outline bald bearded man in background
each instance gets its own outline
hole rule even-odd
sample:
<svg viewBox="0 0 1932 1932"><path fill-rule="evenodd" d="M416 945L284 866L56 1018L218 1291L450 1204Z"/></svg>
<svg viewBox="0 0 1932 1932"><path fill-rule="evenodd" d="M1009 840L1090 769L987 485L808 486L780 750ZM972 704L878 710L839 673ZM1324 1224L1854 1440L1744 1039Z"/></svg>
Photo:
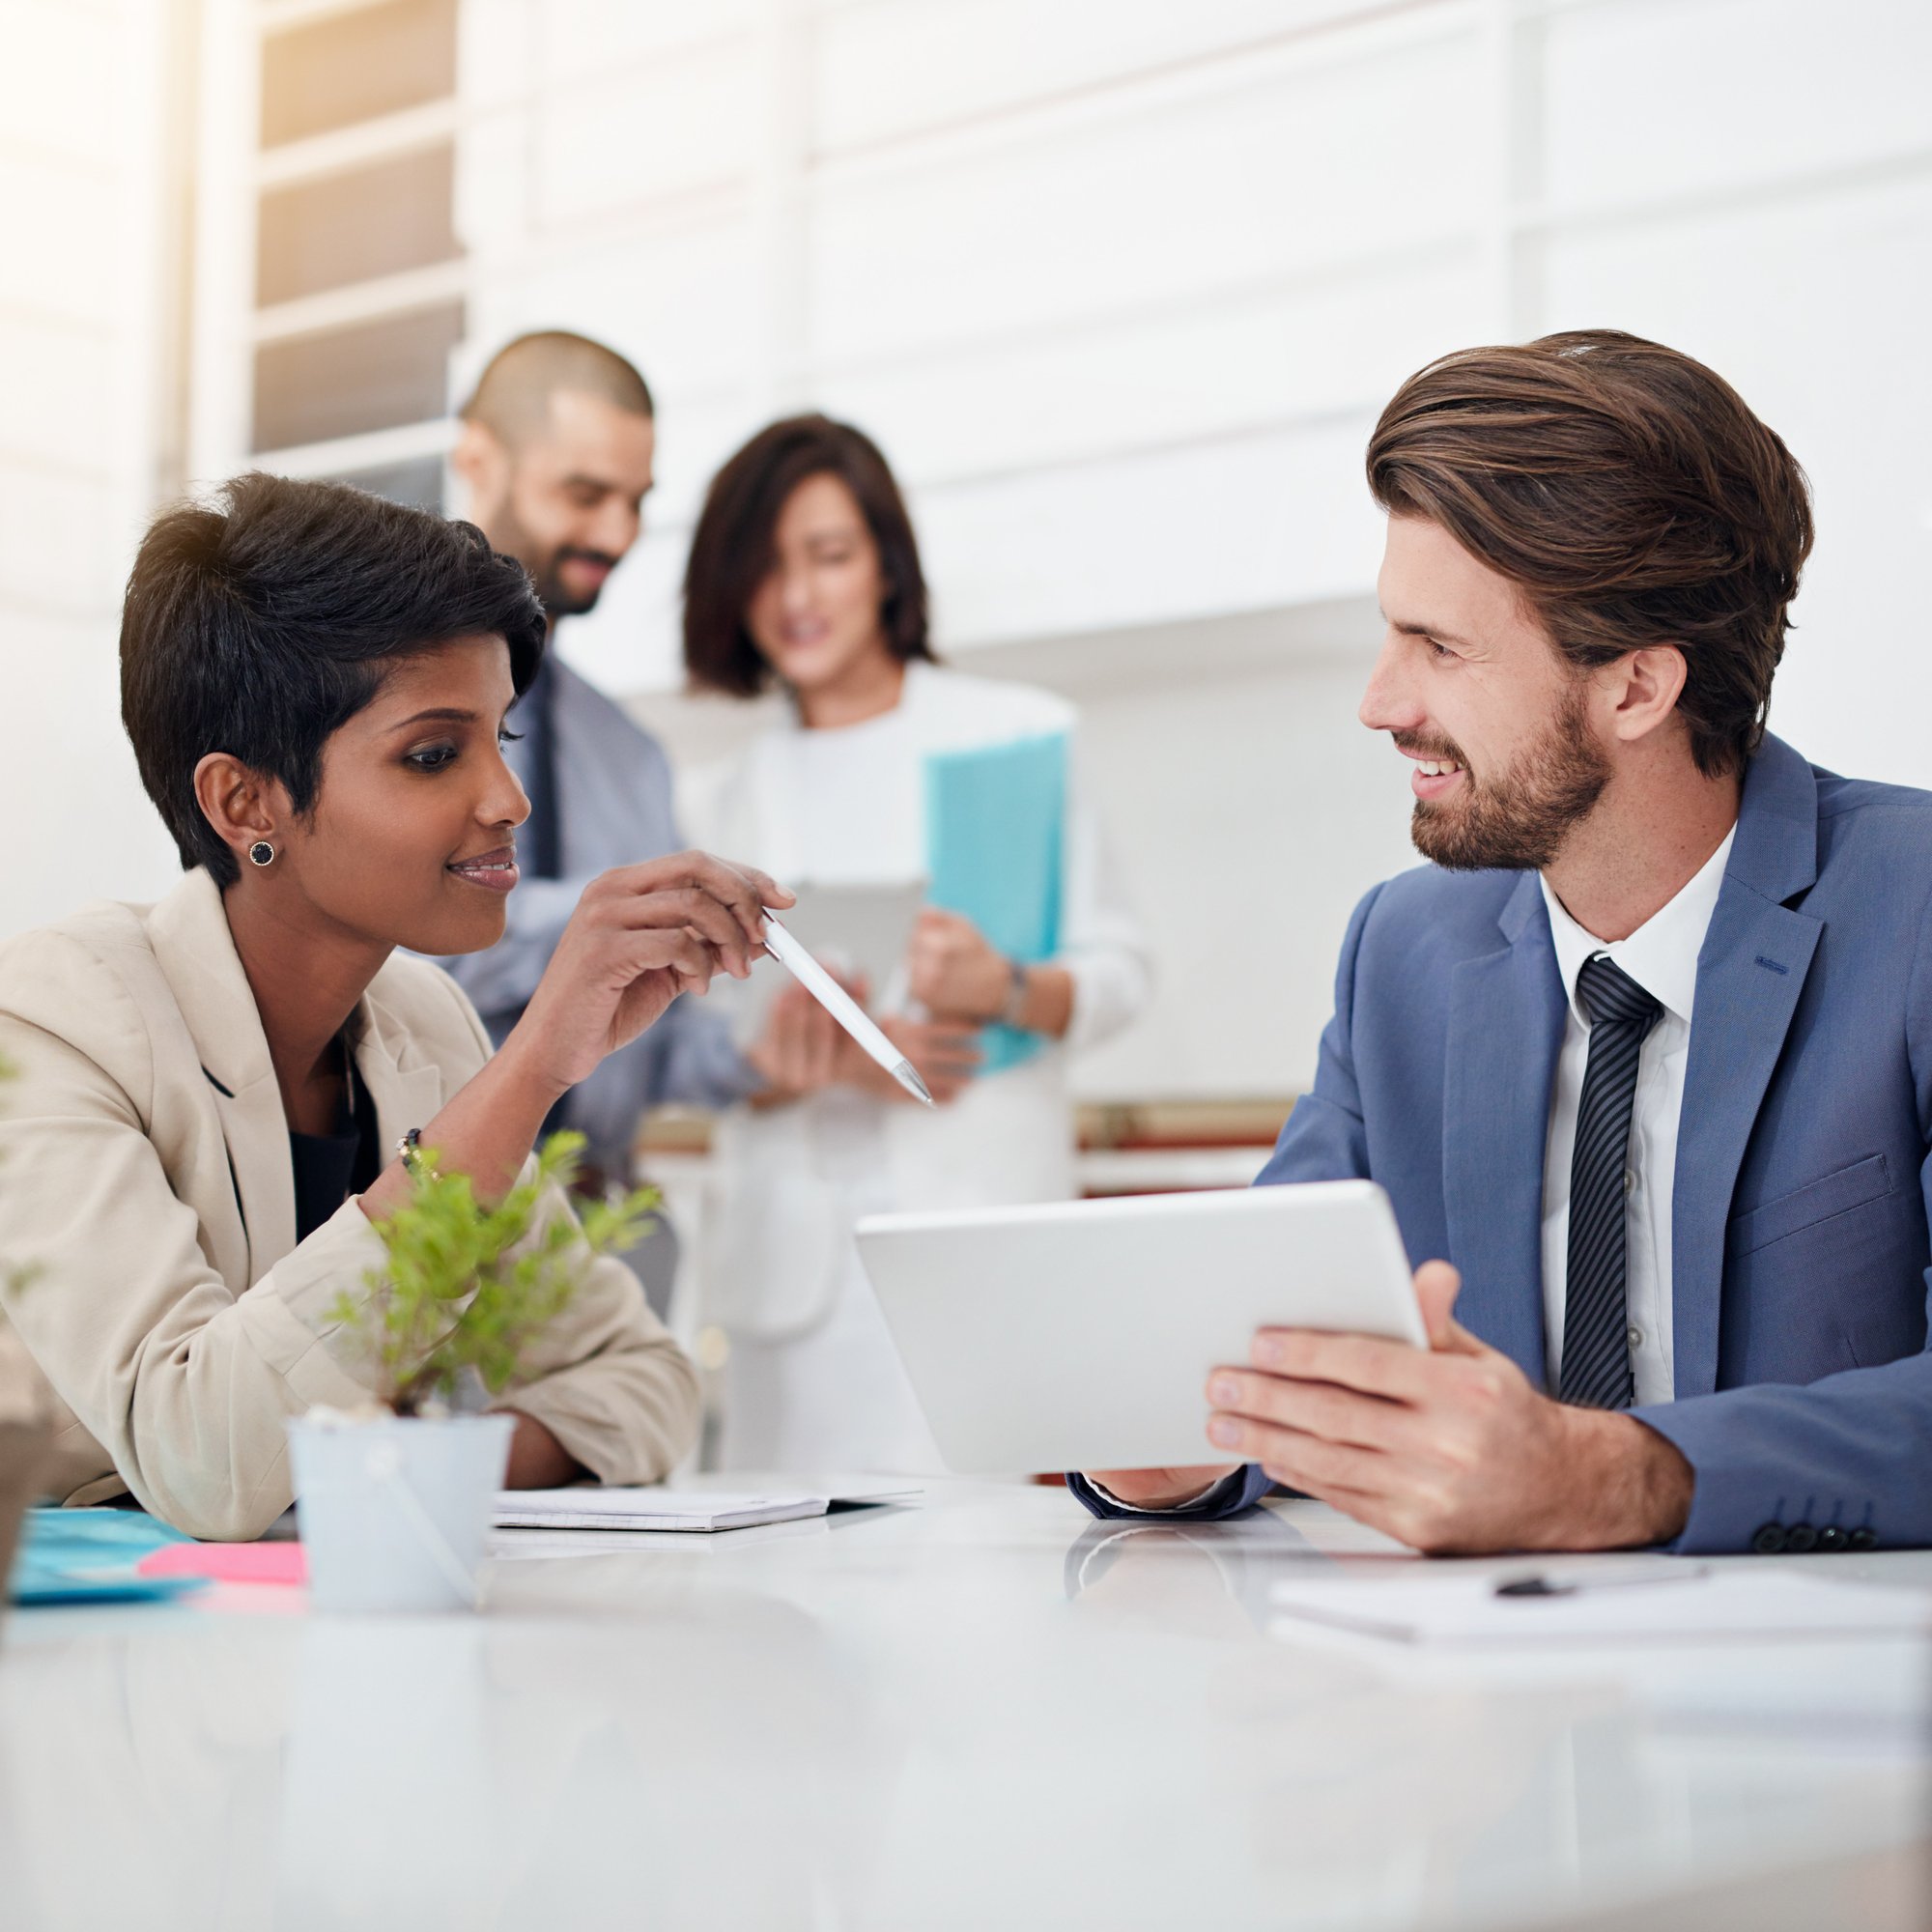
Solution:
<svg viewBox="0 0 1932 1932"><path fill-rule="evenodd" d="M468 512L496 549L525 563L551 621L551 644L538 676L511 716L506 757L530 799L530 815L517 837L521 882L510 895L505 937L488 952L440 961L466 990L499 1044L524 1011L584 888L598 873L680 850L669 766L662 748L614 702L561 662L554 650L557 620L587 613L640 532L643 500L652 487L656 425L651 391L630 361L602 344L561 330L517 337L489 362L461 415L463 427L451 463L468 495ZM547 1126L574 1128L586 1136L584 1181L592 1191L632 1180L631 1148L643 1112L666 1102L719 1108L749 1097L781 1098L809 1088L830 1065L832 1041L790 1003L750 1053L739 1051L724 1016L684 997L631 1046L611 1055L557 1106ZM660 1235L631 1256L655 1304L668 1300L676 1245Z"/></svg>

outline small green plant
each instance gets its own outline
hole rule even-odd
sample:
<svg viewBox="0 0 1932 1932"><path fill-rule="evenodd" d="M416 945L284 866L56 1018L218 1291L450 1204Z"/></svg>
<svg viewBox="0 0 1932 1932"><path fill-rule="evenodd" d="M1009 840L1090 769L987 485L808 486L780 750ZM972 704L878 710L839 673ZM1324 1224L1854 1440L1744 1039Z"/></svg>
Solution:
<svg viewBox="0 0 1932 1932"><path fill-rule="evenodd" d="M385 1265L365 1275L368 1293L359 1299L344 1292L329 1312L331 1319L365 1338L380 1371L382 1397L398 1415L415 1415L432 1400L449 1401L471 1374L491 1396L500 1395L516 1378L526 1347L570 1304L591 1256L627 1250L650 1231L659 1198L654 1190L637 1190L618 1203L579 1203L579 1222L557 1215L522 1255L506 1258L530 1233L543 1193L554 1182L569 1188L584 1140L582 1134L559 1132L544 1142L533 1175L487 1208L477 1202L468 1175L440 1171L437 1153L425 1149L413 1172L411 1201L373 1225L385 1249Z"/></svg>

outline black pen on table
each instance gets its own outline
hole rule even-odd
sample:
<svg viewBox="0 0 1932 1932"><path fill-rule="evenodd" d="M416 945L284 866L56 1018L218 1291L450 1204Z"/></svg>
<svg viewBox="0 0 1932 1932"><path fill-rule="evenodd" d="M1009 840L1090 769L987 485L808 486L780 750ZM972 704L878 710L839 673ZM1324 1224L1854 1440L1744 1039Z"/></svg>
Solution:
<svg viewBox="0 0 1932 1932"><path fill-rule="evenodd" d="M1521 1576L1495 1584L1492 1591L1495 1597L1518 1599L1564 1597L1608 1589L1699 1579L1712 1574L1706 1565L1666 1570L1647 1571L1640 1575L1616 1577L1595 1579L1586 1577L1572 1579L1554 1578L1539 1574Z"/></svg>

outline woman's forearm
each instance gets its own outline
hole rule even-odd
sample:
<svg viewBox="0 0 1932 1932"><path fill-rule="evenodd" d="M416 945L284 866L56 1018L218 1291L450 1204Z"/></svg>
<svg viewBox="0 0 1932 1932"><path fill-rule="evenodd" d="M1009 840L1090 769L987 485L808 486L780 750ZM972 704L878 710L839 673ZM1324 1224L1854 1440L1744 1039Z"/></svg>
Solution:
<svg viewBox="0 0 1932 1932"><path fill-rule="evenodd" d="M419 1124L421 1147L434 1151L442 1167L469 1176L479 1202L491 1206L512 1188L549 1112L562 1093L522 1051L514 1032L500 1051L430 1120ZM410 1178L400 1159L393 1159L358 1200L370 1220L381 1219L410 1199Z"/></svg>
<svg viewBox="0 0 1932 1932"><path fill-rule="evenodd" d="M567 1452L546 1425L507 1405L503 1410L514 1417L514 1430L503 1487L512 1490L556 1489L582 1480L589 1473Z"/></svg>

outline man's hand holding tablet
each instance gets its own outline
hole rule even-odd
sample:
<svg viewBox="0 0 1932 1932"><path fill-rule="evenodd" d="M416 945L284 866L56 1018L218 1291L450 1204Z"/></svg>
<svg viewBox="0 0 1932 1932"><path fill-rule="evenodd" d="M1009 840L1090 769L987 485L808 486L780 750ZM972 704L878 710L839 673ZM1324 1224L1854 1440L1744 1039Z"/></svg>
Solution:
<svg viewBox="0 0 1932 1932"><path fill-rule="evenodd" d="M1428 1350L1372 1336L1264 1327L1253 1336L1248 1366L1217 1368L1208 1378L1208 1438L1271 1476L1430 1554L1520 1548L1606 1548L1666 1539L1688 1517L1692 1481L1689 1463L1671 1444L1628 1414L1565 1406L1538 1392L1511 1358L1478 1341L1452 1319L1461 1277L1447 1263L1429 1262L1413 1280L1431 1343ZM1143 1509L1183 1508L1231 1471L1225 1465L1093 1472L1089 1478L1118 1501ZM1595 1469L1602 1480L1577 1481L1578 1472Z"/></svg>

